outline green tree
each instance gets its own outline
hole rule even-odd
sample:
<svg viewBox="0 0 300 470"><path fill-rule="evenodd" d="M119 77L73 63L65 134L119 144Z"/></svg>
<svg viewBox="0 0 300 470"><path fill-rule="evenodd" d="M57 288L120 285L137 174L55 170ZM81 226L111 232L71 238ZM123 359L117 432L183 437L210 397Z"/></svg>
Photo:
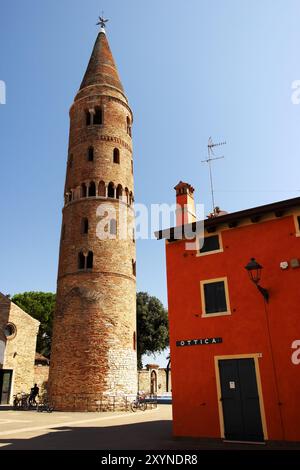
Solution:
<svg viewBox="0 0 300 470"><path fill-rule="evenodd" d="M142 355L145 354L160 352L164 350L169 344L168 313L159 299L144 292L139 292L137 295L137 345L138 367L140 370L142 367Z"/></svg>
<svg viewBox="0 0 300 470"><path fill-rule="evenodd" d="M11 300L26 312L34 318L40 321L40 326L37 341L37 351L49 358L50 354L52 333L53 315L56 295L52 293L40 292L24 292L13 296Z"/></svg>

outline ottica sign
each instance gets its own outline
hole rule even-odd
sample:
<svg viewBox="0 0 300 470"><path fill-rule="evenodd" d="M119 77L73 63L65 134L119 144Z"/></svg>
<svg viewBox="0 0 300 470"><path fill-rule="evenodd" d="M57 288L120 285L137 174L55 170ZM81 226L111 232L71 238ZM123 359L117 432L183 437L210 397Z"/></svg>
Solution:
<svg viewBox="0 0 300 470"><path fill-rule="evenodd" d="M208 345L222 343L222 338L220 337L217 337L213 338L208 338L198 339L184 340L176 341L176 346L179 347L203 345Z"/></svg>

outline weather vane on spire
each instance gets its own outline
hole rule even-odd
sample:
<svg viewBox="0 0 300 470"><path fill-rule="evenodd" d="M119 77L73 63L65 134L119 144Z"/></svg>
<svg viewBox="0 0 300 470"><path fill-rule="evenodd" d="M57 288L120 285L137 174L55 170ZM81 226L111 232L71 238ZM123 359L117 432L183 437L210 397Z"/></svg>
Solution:
<svg viewBox="0 0 300 470"><path fill-rule="evenodd" d="M104 13L102 10L102 16L99 16L98 20L99 18L99 20L97 24L98 26L99 24L101 28L105 29L106 25L106 24L109 20L108 19L104 19Z"/></svg>

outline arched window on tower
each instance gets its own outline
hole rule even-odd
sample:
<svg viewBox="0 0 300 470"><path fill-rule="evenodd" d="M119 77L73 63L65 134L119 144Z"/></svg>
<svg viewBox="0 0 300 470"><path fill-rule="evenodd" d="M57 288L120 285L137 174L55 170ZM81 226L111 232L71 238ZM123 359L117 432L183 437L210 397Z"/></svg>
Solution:
<svg viewBox="0 0 300 470"><path fill-rule="evenodd" d="M91 146L88 148L87 159L90 162L94 161L94 150L93 146Z"/></svg>
<svg viewBox="0 0 300 470"><path fill-rule="evenodd" d="M82 234L88 234L89 228L89 222L87 218L83 218L82 221L82 226L81 228Z"/></svg>
<svg viewBox="0 0 300 470"><path fill-rule="evenodd" d="M136 332L134 332L133 335L133 350L136 350Z"/></svg>
<svg viewBox="0 0 300 470"><path fill-rule="evenodd" d="M89 251L87 256L86 267L88 269L92 269L93 267L93 252L91 251Z"/></svg>
<svg viewBox="0 0 300 470"><path fill-rule="evenodd" d="M83 253L84 252L79 252L78 257L78 269L80 270L84 270L85 268L85 257Z"/></svg>
<svg viewBox="0 0 300 470"><path fill-rule="evenodd" d="M73 154L70 154L68 160L68 164L69 168L72 168L73 164Z"/></svg>
<svg viewBox="0 0 300 470"><path fill-rule="evenodd" d="M131 191L129 194L129 204L132 205L133 203L133 194Z"/></svg>
<svg viewBox="0 0 300 470"><path fill-rule="evenodd" d="M95 110L94 119L93 121L94 125L102 125L103 123L103 112L101 107L96 107Z"/></svg>
<svg viewBox="0 0 300 470"><path fill-rule="evenodd" d="M132 136L131 135L131 122L129 117L128 115L126 121L127 127L127 131L128 135Z"/></svg>
<svg viewBox="0 0 300 470"><path fill-rule="evenodd" d="M89 110L86 110L85 113L86 122L86 126L90 126L91 124L91 114Z"/></svg>
<svg viewBox="0 0 300 470"><path fill-rule="evenodd" d="M96 195L96 186L94 182L91 182L89 186L88 197L95 197Z"/></svg>
<svg viewBox="0 0 300 470"><path fill-rule="evenodd" d="M87 187L85 183L84 182L81 186L81 197L83 198L87 197Z"/></svg>
<svg viewBox="0 0 300 470"><path fill-rule="evenodd" d="M123 189L121 184L120 183L117 187L116 192L116 198L118 199L122 199Z"/></svg>
<svg viewBox="0 0 300 470"><path fill-rule="evenodd" d="M129 204L129 191L127 187L126 186L125 191L126 203Z"/></svg>
<svg viewBox="0 0 300 470"><path fill-rule="evenodd" d="M132 272L133 276L136 276L136 263L132 258Z"/></svg>
<svg viewBox="0 0 300 470"><path fill-rule="evenodd" d="M108 186L108 198L115 198L115 192L114 183L110 182Z"/></svg>
<svg viewBox="0 0 300 470"><path fill-rule="evenodd" d="M118 148L114 148L113 153L113 162L117 164L121 163L120 162L120 153Z"/></svg>
<svg viewBox="0 0 300 470"><path fill-rule="evenodd" d="M100 181L98 189L98 195L102 197L106 197L106 190L105 183L102 181Z"/></svg>

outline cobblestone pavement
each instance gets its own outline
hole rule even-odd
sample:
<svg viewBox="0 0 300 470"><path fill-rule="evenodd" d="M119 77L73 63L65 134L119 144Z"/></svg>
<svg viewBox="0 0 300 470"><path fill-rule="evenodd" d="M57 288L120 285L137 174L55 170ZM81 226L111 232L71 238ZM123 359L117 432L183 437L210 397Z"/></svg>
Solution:
<svg viewBox="0 0 300 470"><path fill-rule="evenodd" d="M172 413L170 405L161 405L156 409L133 413L73 413L55 412L51 414L26 411L0 410L0 450L39 449L90 449L101 450L132 449L136 450L140 449L173 450L210 449L253 449L257 450L274 449L300 449L300 444L269 443L265 445L253 445L225 443L220 440L210 439L173 439L172 434Z"/></svg>

